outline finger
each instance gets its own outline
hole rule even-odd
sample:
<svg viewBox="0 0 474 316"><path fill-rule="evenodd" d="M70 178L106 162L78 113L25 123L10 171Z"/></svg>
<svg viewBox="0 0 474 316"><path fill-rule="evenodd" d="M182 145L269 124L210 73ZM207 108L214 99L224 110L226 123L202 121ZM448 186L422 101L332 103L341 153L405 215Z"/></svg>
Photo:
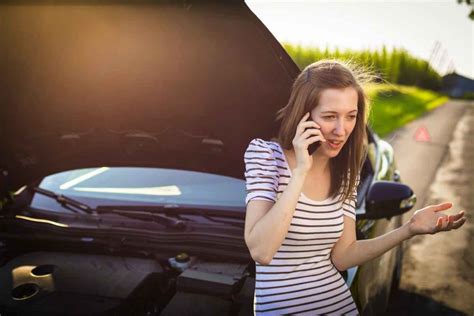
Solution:
<svg viewBox="0 0 474 316"><path fill-rule="evenodd" d="M313 121L307 121L300 124L303 126L304 130L305 131L309 129L318 129L319 131L320 127L317 123L316 123Z"/></svg>
<svg viewBox="0 0 474 316"><path fill-rule="evenodd" d="M446 210L452 207L453 203L449 202L445 202L437 205L432 206L434 207L434 211L437 212L441 211Z"/></svg>
<svg viewBox="0 0 474 316"><path fill-rule="evenodd" d="M444 217L440 217L441 225L441 230L445 230L445 229L447 226L448 220L447 216L442 216Z"/></svg>
<svg viewBox="0 0 474 316"><path fill-rule="evenodd" d="M314 137L307 138L305 142L305 145L308 145L313 143L317 141L321 141L326 142L326 140L325 139L321 139L321 137L319 136L312 136Z"/></svg>
<svg viewBox="0 0 474 316"><path fill-rule="evenodd" d="M464 212L465 211L461 211L457 214L453 215L450 215L453 217L454 221L460 219L462 216L463 218Z"/></svg>
<svg viewBox="0 0 474 316"><path fill-rule="evenodd" d="M441 230L442 226L442 217L439 217L437 220L435 227L435 231L437 231Z"/></svg>
<svg viewBox="0 0 474 316"><path fill-rule="evenodd" d="M301 136L305 139L309 138L308 137L317 135L324 139L320 130L318 129L307 129Z"/></svg>
<svg viewBox="0 0 474 316"><path fill-rule="evenodd" d="M444 230L447 226L448 221L448 217L447 216L443 216L442 218L441 216L441 229Z"/></svg>
<svg viewBox="0 0 474 316"><path fill-rule="evenodd" d="M299 123L301 123L305 121L306 121L309 116L310 113L308 112L306 112L303 116Z"/></svg>
<svg viewBox="0 0 474 316"><path fill-rule="evenodd" d="M447 219L445 220L447 221L446 230L451 230L453 227L454 217L450 215L449 215Z"/></svg>
<svg viewBox="0 0 474 316"><path fill-rule="evenodd" d="M307 112L302 118L297 126L295 133L297 135L299 135L303 133L304 131L304 124L305 122L309 116L309 112Z"/></svg>
<svg viewBox="0 0 474 316"><path fill-rule="evenodd" d="M466 222L466 218L464 217L454 222L452 228L455 229L459 228L460 227Z"/></svg>

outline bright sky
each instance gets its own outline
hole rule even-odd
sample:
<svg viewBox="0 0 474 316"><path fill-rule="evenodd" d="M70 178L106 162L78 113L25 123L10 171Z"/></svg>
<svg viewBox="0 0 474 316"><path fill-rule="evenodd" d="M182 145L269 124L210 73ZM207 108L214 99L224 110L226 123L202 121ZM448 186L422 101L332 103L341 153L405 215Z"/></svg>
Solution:
<svg viewBox="0 0 474 316"><path fill-rule="evenodd" d="M279 1L273 0L245 0L246 3L281 43L285 41L297 44L316 46L322 48L328 48L379 49L384 43L389 49L393 47L404 48L417 57L428 61L437 40L441 44L437 53L432 59L432 65L442 76L450 67L451 60L456 72L474 79L474 22L467 17L471 9L466 3L458 4L456 0L353 0L336 1L308 0Z"/></svg>

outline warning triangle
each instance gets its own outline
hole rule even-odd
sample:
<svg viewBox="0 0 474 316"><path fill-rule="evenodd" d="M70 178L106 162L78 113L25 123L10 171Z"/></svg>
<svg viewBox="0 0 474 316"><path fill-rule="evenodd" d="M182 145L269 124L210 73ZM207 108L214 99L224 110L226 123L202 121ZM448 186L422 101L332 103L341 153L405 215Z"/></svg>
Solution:
<svg viewBox="0 0 474 316"><path fill-rule="evenodd" d="M417 129L414 136L414 139L419 142L430 142L431 140L431 138L428 131L426 127L422 126L421 126L417 128Z"/></svg>

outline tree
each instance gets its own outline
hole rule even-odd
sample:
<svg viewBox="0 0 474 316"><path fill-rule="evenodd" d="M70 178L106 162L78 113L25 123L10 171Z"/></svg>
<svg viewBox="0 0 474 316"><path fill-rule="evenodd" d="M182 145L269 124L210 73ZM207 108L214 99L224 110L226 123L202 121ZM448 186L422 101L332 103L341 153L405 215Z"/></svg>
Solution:
<svg viewBox="0 0 474 316"><path fill-rule="evenodd" d="M458 4L462 4L464 1L467 5L471 6L471 11L469 15L467 16L472 20L474 20L474 7L472 7L472 5L471 0L457 0Z"/></svg>

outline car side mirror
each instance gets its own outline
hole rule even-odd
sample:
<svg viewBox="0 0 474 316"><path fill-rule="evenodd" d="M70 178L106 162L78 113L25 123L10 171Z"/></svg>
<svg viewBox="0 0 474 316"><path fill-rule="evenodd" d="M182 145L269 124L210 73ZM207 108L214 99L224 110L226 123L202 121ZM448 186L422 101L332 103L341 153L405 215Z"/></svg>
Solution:
<svg viewBox="0 0 474 316"><path fill-rule="evenodd" d="M411 188L407 185L391 181L375 181L370 187L367 192L365 203L366 212L363 217L367 219L371 219L390 218L390 217L400 215L412 209L416 202L416 196Z"/></svg>

